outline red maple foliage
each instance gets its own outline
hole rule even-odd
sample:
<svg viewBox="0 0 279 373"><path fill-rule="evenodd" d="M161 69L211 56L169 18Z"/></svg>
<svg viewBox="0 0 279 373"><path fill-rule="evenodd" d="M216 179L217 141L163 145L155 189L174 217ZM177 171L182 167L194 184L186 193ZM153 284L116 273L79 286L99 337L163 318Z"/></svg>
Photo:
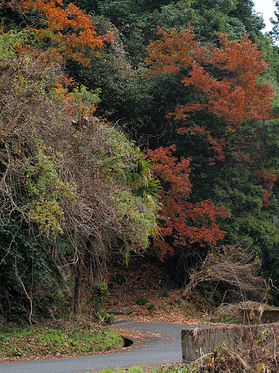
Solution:
<svg viewBox="0 0 279 373"><path fill-rule="evenodd" d="M178 134L198 135L207 141L214 154L209 160L212 166L217 161L225 161L224 151L225 145L230 145L234 153L242 159L250 160L241 147L241 143L230 144L230 137L236 136L240 124L244 119L257 120L266 120L272 117L271 106L273 95L273 88L268 84L261 84L258 80L259 75L265 70L267 66L256 46L246 37L239 41L235 40L229 41L227 35L219 34L220 47L201 46L195 39L191 27L187 30L171 31L159 30L160 39L151 43L148 49L149 55L146 60L150 67L150 75L183 73L182 84L192 92L187 102L176 106L173 112L166 115L180 121L182 125L178 130ZM217 240L222 239L226 232L222 231L218 225L216 220L218 216L226 216L227 212L224 206L217 207L210 199L193 204L189 202L191 187L189 179L191 157L179 160L171 154L176 149L173 145L167 148L161 148L149 152L149 156L154 162L154 171L162 181L164 187L162 191L161 228L161 234L165 237L172 236L172 246L192 244L196 242L210 246L214 246ZM223 137L216 138L207 127L196 122L193 118L193 114L201 111L210 113L223 122ZM258 180L264 182L266 192L262 199L266 206L276 179L276 175L266 172L262 172L257 174ZM174 252L172 248L167 242L157 242L163 255Z"/></svg>
<svg viewBox="0 0 279 373"><path fill-rule="evenodd" d="M159 239L155 239L155 245L159 247L160 251L161 259L168 253L173 255L174 251L173 246L181 245L186 246L197 242L201 245L207 244L208 246L212 246L216 245L217 240L223 238L226 232L221 230L216 221L218 216L226 217L227 211L224 206L215 206L212 200L208 199L197 203L192 203L188 202L192 186L189 179L191 157L179 159L172 154L176 149L176 145L165 148L161 147L153 151L149 150L148 155L154 163L153 169L155 173L160 179L164 187L161 193L161 198L162 206L160 213L162 222L160 226L160 232L163 237L172 237L173 241L172 246L168 243Z"/></svg>
<svg viewBox="0 0 279 373"><path fill-rule="evenodd" d="M161 39L150 44L146 61L150 66L150 75L181 72L185 74L182 80L183 85L190 88L194 94L195 100L176 106L174 112L167 114L182 122L182 127L178 129L179 134L187 133L203 135L215 152L215 156L210 159L212 166L215 160L224 160L223 150L225 143L224 137L216 139L207 128L192 121L190 116L195 112L207 110L226 122L226 136L234 133L236 127L245 119L267 120L272 117L271 107L274 89L268 84L262 84L258 82L258 77L267 67L267 63L262 59L262 55L255 45L250 42L249 37L244 37L241 41L236 40L228 41L228 36L220 33L220 47L216 48L201 46L194 38L191 28L178 32L174 29L169 33L160 28L159 32Z"/></svg>

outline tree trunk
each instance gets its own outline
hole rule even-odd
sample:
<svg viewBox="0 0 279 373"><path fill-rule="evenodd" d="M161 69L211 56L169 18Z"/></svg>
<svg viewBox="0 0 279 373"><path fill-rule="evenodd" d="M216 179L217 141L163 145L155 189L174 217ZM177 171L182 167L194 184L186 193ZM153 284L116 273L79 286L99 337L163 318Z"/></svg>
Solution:
<svg viewBox="0 0 279 373"><path fill-rule="evenodd" d="M82 268L81 268L83 264L79 260L76 265L75 284L73 299L73 314L77 314L80 312L81 308L81 301L82 281L82 275L81 277Z"/></svg>
<svg viewBox="0 0 279 373"><path fill-rule="evenodd" d="M196 287L197 283L192 279L191 279L182 291L181 293L181 297L185 299L190 299L192 296L193 289Z"/></svg>

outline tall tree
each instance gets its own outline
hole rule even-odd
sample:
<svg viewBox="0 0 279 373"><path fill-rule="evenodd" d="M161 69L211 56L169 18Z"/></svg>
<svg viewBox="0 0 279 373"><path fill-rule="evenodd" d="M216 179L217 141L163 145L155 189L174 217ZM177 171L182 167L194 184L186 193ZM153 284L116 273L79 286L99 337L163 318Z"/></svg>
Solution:
<svg viewBox="0 0 279 373"><path fill-rule="evenodd" d="M86 284L101 278L107 254L112 247L120 249L128 255L130 248L146 248L149 243L149 235L156 232L155 212L157 203L154 194L157 186L145 157L138 148L113 126L95 115L98 93L76 84L73 79L65 76L57 62L57 54L51 49L41 49L30 45L31 39L28 31L17 33L11 31L0 36L1 58L0 119L1 135L0 143L1 151L0 160L1 174L0 187L1 209L1 231L3 235L0 264L7 269L1 301L3 312L14 310L13 294L25 294L30 304L29 317L30 323L33 315L33 301L44 296L49 282L53 286L50 274L56 272L52 279L70 276L63 268L68 267L74 272L75 282L73 311L78 312L81 306L82 292ZM41 276L44 283L38 281L40 268L45 273Z"/></svg>
<svg viewBox="0 0 279 373"><path fill-rule="evenodd" d="M216 223L217 215L225 215L225 207L220 207L223 202L226 206L226 198L217 198L215 191L219 184L223 184L224 194L234 185L228 180L238 167L249 174L251 188L257 190L255 198L261 210L266 208L274 184L277 178L273 172L264 168L265 156L262 160L261 169L256 171L261 162L255 162L256 153L251 150L256 145L261 149L262 133L257 124L259 120L267 120L273 117L271 108L273 96L273 88L268 84L259 82L259 77L267 67L267 63L262 59L262 55L246 36L241 40L228 40L226 35L221 34L219 47L203 46L195 40L192 30L173 31L160 30L161 39L151 43L148 49L149 56L146 60L150 67L150 75L180 76L181 82L179 102L167 116L179 123L177 131L179 135L185 135L184 140L177 139L177 154L184 158L188 168L179 170L185 177L189 177L189 164L191 155L195 172L191 197L190 194L189 181L183 183L185 190L171 189L173 181L169 180L167 175L175 175L177 159L159 149L151 153L154 160L159 161L158 168L160 177L164 176L164 181L168 180L164 190L165 207L162 211L164 218L163 225L166 235L172 236L171 243L181 250L181 246L189 247L189 242L203 242L204 238L193 235L205 232L208 246L216 244L216 240L224 238L224 231L231 232L233 228L224 223L220 225L227 228L223 230ZM219 179L218 172L225 167L231 174L223 181ZM230 212L235 214L231 221L238 215L234 206L227 204ZM164 155L169 162L165 164L156 155ZM188 236L189 241L180 239L180 232L184 232L184 237ZM209 230L200 224L211 221ZM201 182L201 175L207 175L205 180ZM177 179L184 180L181 174ZM182 204L181 197L187 202ZM251 209L255 212L256 206ZM203 142L208 145L201 146ZM218 208L209 198L217 204Z"/></svg>
<svg viewBox="0 0 279 373"><path fill-rule="evenodd" d="M275 1L275 5L276 9L274 13L275 17L275 19L272 19L273 27L271 33L271 35L274 41L278 41L279 39L279 1Z"/></svg>

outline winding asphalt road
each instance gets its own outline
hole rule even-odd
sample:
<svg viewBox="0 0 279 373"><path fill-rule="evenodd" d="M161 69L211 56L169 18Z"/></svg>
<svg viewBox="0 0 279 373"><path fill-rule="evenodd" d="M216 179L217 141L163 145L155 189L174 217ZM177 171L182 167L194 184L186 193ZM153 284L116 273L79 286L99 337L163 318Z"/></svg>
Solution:
<svg viewBox="0 0 279 373"><path fill-rule="evenodd" d="M181 338L180 334L182 329L193 329L196 327L183 324L151 323L139 323L126 321L122 321L117 323L130 334L139 332L147 335L143 343L138 341L132 346L115 353L108 353L78 357L50 359L42 360L34 360L15 362L0 363L0 373L71 373L94 372L107 368L125 367L143 364L149 365L158 363L163 364L171 362L177 362L182 360L181 345Z"/></svg>

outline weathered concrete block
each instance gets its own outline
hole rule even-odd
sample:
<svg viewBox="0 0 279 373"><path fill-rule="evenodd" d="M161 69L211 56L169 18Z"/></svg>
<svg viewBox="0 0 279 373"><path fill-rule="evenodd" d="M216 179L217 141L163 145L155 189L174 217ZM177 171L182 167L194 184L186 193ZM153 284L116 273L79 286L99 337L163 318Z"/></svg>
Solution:
<svg viewBox="0 0 279 373"><path fill-rule="evenodd" d="M276 340L276 337L279 333L278 325L273 324L271 325L251 325L228 327L214 328L216 327L204 328L197 328L193 330L181 330L182 356L183 362L191 361L195 360L208 353L212 352L219 347L224 346L237 350L247 351L252 347L255 342L263 339L266 344Z"/></svg>

